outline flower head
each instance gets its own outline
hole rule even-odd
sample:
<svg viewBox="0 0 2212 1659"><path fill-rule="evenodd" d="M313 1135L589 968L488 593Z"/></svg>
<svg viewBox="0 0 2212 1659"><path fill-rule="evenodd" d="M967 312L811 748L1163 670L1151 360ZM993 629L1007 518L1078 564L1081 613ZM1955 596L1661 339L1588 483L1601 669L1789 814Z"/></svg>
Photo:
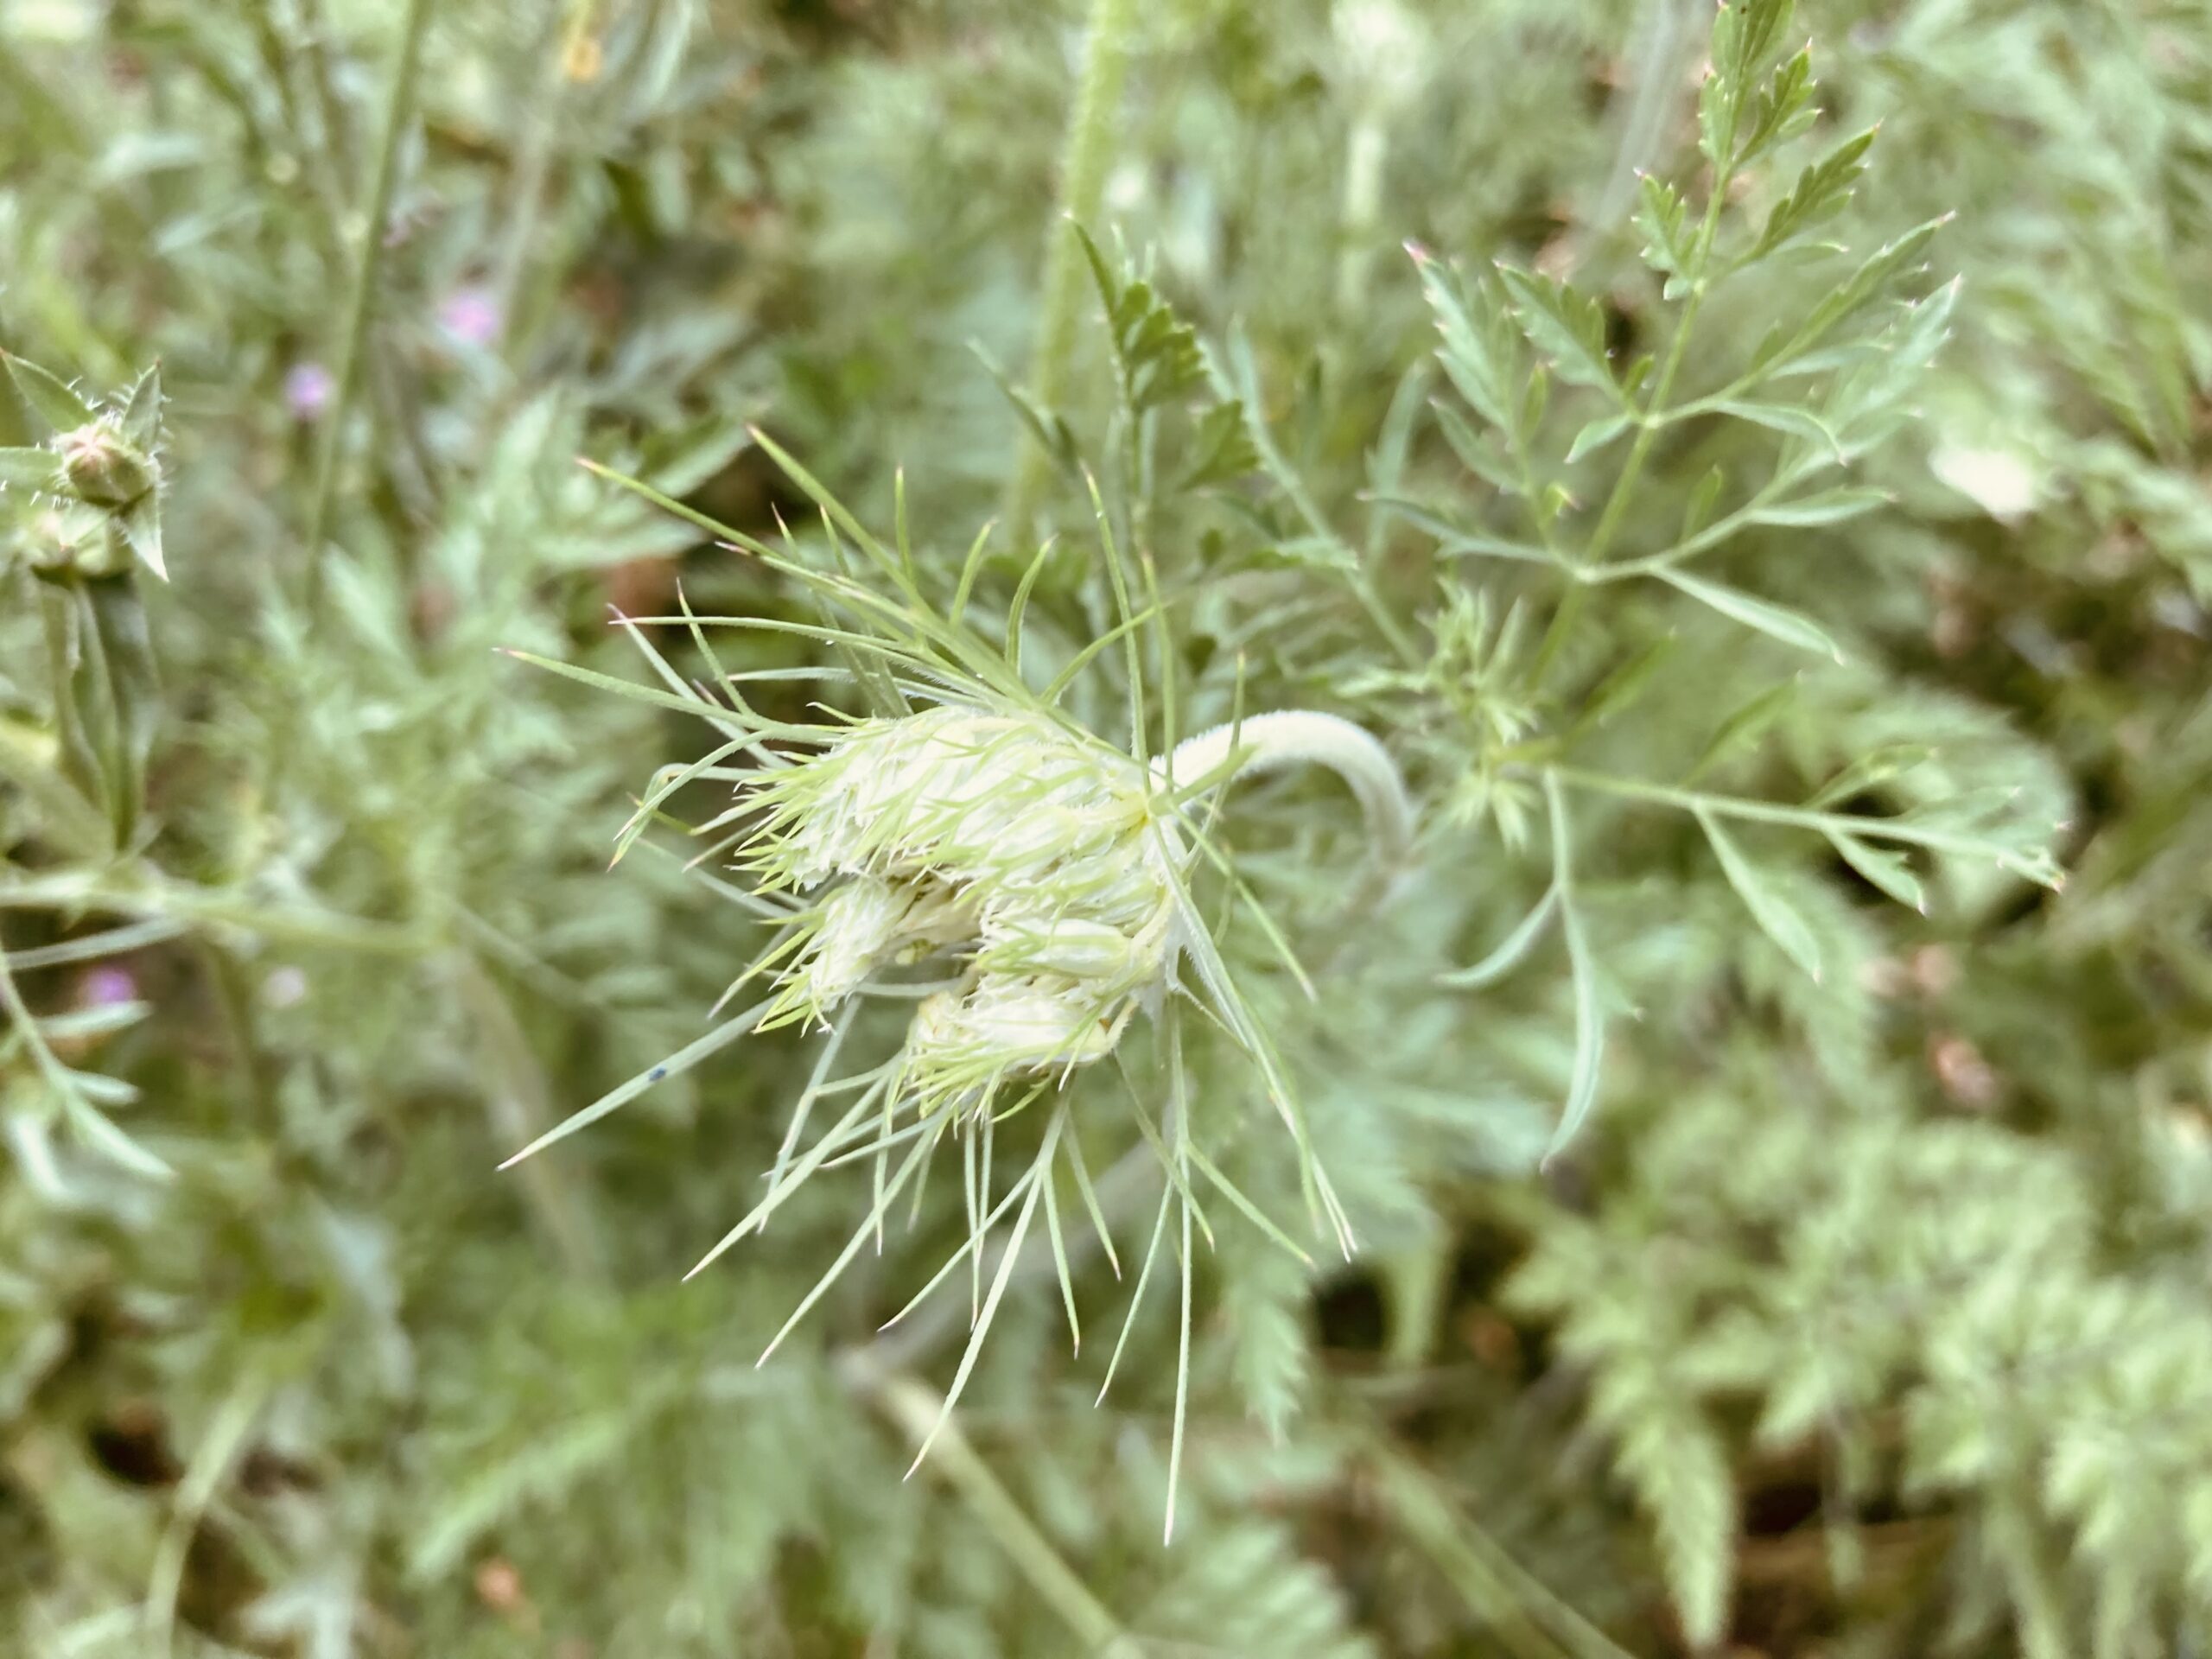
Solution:
<svg viewBox="0 0 2212 1659"><path fill-rule="evenodd" d="M1068 680L1100 646L1084 652L1041 693L1023 671L1020 592L998 639L966 620L982 537L947 608L924 588L901 524L897 550L874 537L807 472L757 431L753 438L820 506L833 541L850 540L878 580L826 569L724 525L717 532L821 602L825 621L697 617L620 618L669 690L632 694L697 710L726 740L705 756L659 771L618 839L617 856L666 819L671 796L746 759L733 807L696 830L722 833L752 890L713 884L777 931L730 990L766 977L772 988L692 1044L572 1114L506 1160L510 1166L594 1123L647 1089L762 1027L817 1022L831 1027L755 1203L691 1270L696 1274L769 1221L822 1171L861 1161L874 1166L872 1205L844 1249L768 1346L772 1353L908 1194L917 1215L932 1158L957 1142L963 1161L969 1235L923 1295L964 1257L979 1274L988 1249L1001 1251L996 1287L978 1304L961 1369L938 1418L951 1411L1041 1204L1073 1330L1077 1319L1055 1186L1064 1164L1103 1239L1109 1230L1081 1142L1112 1134L1079 1124L1071 1074L1116 1052L1140 1012L1161 1030L1150 1071L1163 1086L1155 1117L1142 1101L1142 1058L1128 1077L1141 1148L1168 1166L1153 1247L1179 1205L1186 1309L1200 1185L1209 1182L1250 1215L1260 1213L1197 1144L1181 1002L1200 1007L1250 1068L1262 1102L1289 1131L1309 1216L1349 1254L1351 1222L1329 1184L1275 1050L1189 892L1196 854L1228 867L1196 804L1242 774L1314 764L1341 776L1359 799L1375 862L1394 873L1411 852L1412 810L1392 759L1370 734L1332 715L1286 709L1253 715L1178 741L1174 709L1162 708L1168 751L1133 756L1082 730L1059 712ZM758 626L836 644L845 660L833 673L878 698L906 697L908 713L800 723L766 718L747 701L748 674L687 678L652 643L643 622L686 626L711 662L704 626ZM913 999L912 1016L878 1058L836 1076L844 1043L872 1040L856 1000L869 990ZM997 1124L1042 1098L1015 1141L1028 1154L1001 1197L992 1154ZM1154 731L1132 643L1128 730ZM943 973L897 986L876 982L929 960ZM1310 993L1286 940L1262 913L1262 929ZM604 684L604 676L532 657L551 670ZM1140 624L1116 581L1123 633ZM1002 1247L990 1235L1011 1214Z"/></svg>
<svg viewBox="0 0 2212 1659"><path fill-rule="evenodd" d="M90 969L81 978L76 993L80 1006L88 1008L104 1008L129 1005L138 999L139 988L136 977L128 968L110 963Z"/></svg>
<svg viewBox="0 0 2212 1659"><path fill-rule="evenodd" d="M157 368L148 368L125 393L110 401L94 401L46 369L1 352L0 363L24 402L54 433L39 449L10 449L9 480L29 486L29 512L16 518L14 551L35 570L58 580L109 577L128 569L134 556L156 575L166 579L160 528L162 397Z"/></svg>
<svg viewBox="0 0 2212 1659"><path fill-rule="evenodd" d="M488 286L468 283L453 290L442 302L437 311L437 325L454 344L482 350L496 344L504 331L506 321L498 296Z"/></svg>
<svg viewBox="0 0 2212 1659"><path fill-rule="evenodd" d="M962 963L956 987L932 995L917 1018L904 1058L907 1087L922 1108L982 1105L1003 1079L1086 1064L1109 1052L1134 1008L1165 988L1176 938L1176 871L1185 857L1170 828L1155 816L1145 769L1041 715L949 704L899 717L861 721L837 733L812 754L762 775L746 792L763 817L740 862L769 891L824 896L794 920L791 958L768 1020L826 1015L880 969L949 952Z"/></svg>
<svg viewBox="0 0 2212 1659"><path fill-rule="evenodd" d="M336 392L335 380L330 371L318 361L304 360L294 364L287 372L283 381L283 396L287 410L297 419L308 422L320 417L328 408Z"/></svg>

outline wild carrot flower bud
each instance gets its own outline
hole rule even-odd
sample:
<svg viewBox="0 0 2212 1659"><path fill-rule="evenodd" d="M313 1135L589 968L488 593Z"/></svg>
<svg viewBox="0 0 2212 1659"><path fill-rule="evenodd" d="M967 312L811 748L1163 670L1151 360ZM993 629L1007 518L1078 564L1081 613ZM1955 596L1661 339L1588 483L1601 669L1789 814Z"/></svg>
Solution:
<svg viewBox="0 0 2212 1659"><path fill-rule="evenodd" d="M837 1007L880 967L912 960L967 937L973 930L966 911L952 895L929 881L900 883L863 874L835 887L799 925L798 966L785 976L785 989L763 1022L771 1027L793 1016L818 1019Z"/></svg>
<svg viewBox="0 0 2212 1659"><path fill-rule="evenodd" d="M1085 995L1071 980L1047 975L1027 978L988 974L979 976L964 994L940 993L930 1000L936 1004L910 1034L906 1056L913 1092L925 1110L988 1095L991 1086L1006 1075L1050 1071L1090 1063L1111 1052L1135 1006L1125 999L1117 1008Z"/></svg>
<svg viewBox="0 0 2212 1659"><path fill-rule="evenodd" d="M1136 1008L1157 1009L1188 940L1179 889L1192 857L1172 791L1218 786L1236 772L1318 763L1344 775L1360 798L1386 866L1405 854L1411 818L1394 766L1369 734L1333 716L1297 712L1264 715L1195 737L1148 768L1035 712L946 704L899 717L862 720L830 734L813 753L760 774L743 787L761 817L740 861L770 892L823 896L796 917L778 956L788 957L763 1025L824 1018L880 969L942 952L960 963L957 983L925 1001L907 1035L900 1084L920 1109L982 1109L1002 1083L1090 1063L1110 1052Z"/></svg>
<svg viewBox="0 0 2212 1659"><path fill-rule="evenodd" d="M1109 1052L1135 1005L1164 988L1173 945L1177 843L1153 815L1152 786L1142 767L1040 715L947 705L895 719L865 720L836 734L817 753L762 777L749 791L766 816L744 861L768 888L801 893L842 879L800 925L810 930L785 974L772 1018L820 1015L851 994L877 968L949 948L966 963L958 987L925 1005L908 1042L907 1076L914 1096L926 1107L982 1102L1003 1078L1092 1061Z"/></svg>
<svg viewBox="0 0 2212 1659"><path fill-rule="evenodd" d="M1069 1161L1096 1224L1104 1227L1065 1096L1052 1101L1035 1157L1003 1199L993 1189L991 1146L1002 1090L1024 1106L1113 1052L1139 1011L1161 1022L1176 1150L1147 1134L1176 1170L1165 1205L1182 1204L1186 1306L1193 1203L1185 1060L1176 991L1208 1009L1253 1063L1295 1146L1312 1216L1350 1252L1350 1222L1319 1164L1274 1050L1191 897L1186 879L1206 841L1196 799L1247 772L1313 763L1338 773L1359 797L1376 863L1395 874L1411 849L1412 810L1393 760L1372 736L1334 715L1287 711L1259 715L1189 739L1148 765L1065 722L1021 684L1018 656L1000 673L976 674L964 651L943 652L903 639L882 641L877 653L899 683L934 685L937 704L899 715L799 727L761 721L731 680L728 702L700 700L732 741L659 779L625 834L626 845L676 786L718 772L733 752L750 754L734 809L702 829L741 824L736 868L753 879L749 908L780 924L780 934L738 981L773 975L776 988L696 1043L569 1116L508 1160L510 1165L587 1126L679 1068L766 1025L824 1020L887 970L939 957L945 969L925 985L894 1053L837 1082L830 1078L851 1027L842 1014L779 1147L766 1192L692 1270L696 1274L764 1226L820 1170L861 1160L874 1164L873 1211L768 1351L814 1306L907 1190L918 1194L938 1150L957 1140L966 1160L971 1236L961 1251L980 1269L994 1221L1018 1200L995 1287L979 1306L959 1377L965 1379L1041 1199L1074 1321L1055 1197L1058 1161ZM801 1145L818 1102L849 1101L806 1148ZM844 578L820 578L824 594L862 611ZM680 684L673 669L639 635L664 677ZM1218 1168L1203 1170L1249 1211ZM1132 724L1145 727L1142 701L1132 689Z"/></svg>
<svg viewBox="0 0 2212 1659"><path fill-rule="evenodd" d="M819 906L817 928L802 950L803 972L793 977L792 987L803 989L804 1004L817 1015L837 1005L890 957L912 904L911 894L880 879L862 876L833 890Z"/></svg>

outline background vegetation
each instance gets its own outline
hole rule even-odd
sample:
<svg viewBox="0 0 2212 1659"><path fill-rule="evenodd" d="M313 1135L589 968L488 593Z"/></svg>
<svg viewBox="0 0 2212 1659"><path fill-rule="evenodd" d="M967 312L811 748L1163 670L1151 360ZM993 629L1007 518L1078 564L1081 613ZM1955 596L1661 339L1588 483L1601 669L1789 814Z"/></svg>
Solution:
<svg viewBox="0 0 2212 1659"><path fill-rule="evenodd" d="M2212 622L2205 385L2212 363L2212 8L2195 0L14 0L0 12L0 347L23 361L0 405L0 1651L61 1656L1479 1655L2177 1656L2212 1650ZM498 655L502 647L650 684L607 612L809 619L800 584L573 462L581 453L826 570L833 538L753 424L880 533L903 525L924 594L947 600L978 533L976 626L1022 624L1038 683L1112 626L1122 562L1160 614L1071 690L1070 713L1125 745L1128 682L1149 692L1149 744L1242 711L1305 704L1360 721L1406 769L1421 835L1386 893L1363 885L1359 816L1326 779L1243 786L1223 820L1232 864L1314 979L1310 1000L1220 874L1200 888L1362 1242L1349 1264L1307 1236L1294 1161L1233 1042L1193 1039L1190 1122L1305 1262L1230 1204L1135 1310L1111 1395L1094 1408L1109 1341L1070 1354L1052 1262L1021 1259L949 1432L902 1482L963 1351L959 1288L878 1334L964 1232L946 1179L760 1370L753 1361L868 1210L865 1179L812 1182L766 1234L688 1284L681 1274L753 1201L820 1045L789 1028L725 1049L511 1173L502 1157L691 1042L758 940L673 825L607 859L652 769L709 748L696 718ZM1070 1084L1117 1249L1069 1263L1088 1326L1117 1331L1161 1185L1128 1103L1162 1099L1160 1043ZM805 636L740 632L714 642L771 714L853 698ZM1175 1541L1160 1544L1174 1424L1186 1409ZM679 678L713 672L687 630L653 627Z"/></svg>

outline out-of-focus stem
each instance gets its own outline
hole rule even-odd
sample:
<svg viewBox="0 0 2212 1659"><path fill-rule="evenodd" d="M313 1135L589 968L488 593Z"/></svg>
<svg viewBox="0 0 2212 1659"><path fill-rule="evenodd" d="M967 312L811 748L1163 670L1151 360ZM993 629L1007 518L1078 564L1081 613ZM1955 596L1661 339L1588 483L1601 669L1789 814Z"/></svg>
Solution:
<svg viewBox="0 0 2212 1659"><path fill-rule="evenodd" d="M884 1373L861 1355L847 1356L842 1366L847 1379L868 1395L904 1433L918 1442L936 1433L934 1465L965 1501L1034 1588L1077 1635L1084 1652L1106 1659L1134 1659L1138 1650L1114 1617L1031 1520L955 1423L939 1424L944 1402L930 1387L908 1375Z"/></svg>
<svg viewBox="0 0 2212 1659"><path fill-rule="evenodd" d="M1347 142L1336 297L1339 315L1350 317L1358 310L1364 298L1376 229L1380 217L1382 181L1389 149L1389 135L1382 119L1373 112L1362 112L1354 121Z"/></svg>
<svg viewBox="0 0 2212 1659"><path fill-rule="evenodd" d="M1065 140L1057 210L1047 230L1041 300L1030 369L1030 391L1039 406L1052 410L1065 400L1071 374L1084 270L1068 220L1087 225L1096 218L1115 147L1116 126L1139 13L1135 0L1093 0L1086 35L1083 66ZM1004 514L1015 549L1027 547L1049 474L1050 456L1026 435L1020 443Z"/></svg>
<svg viewBox="0 0 2212 1659"><path fill-rule="evenodd" d="M422 49L432 0L408 0L397 60L386 107L385 128L369 203L361 226L361 257L348 310L348 321L317 463L303 551L307 562L304 585L310 620L319 605L324 555L337 467L350 406L359 383L385 247L387 225L398 170L398 155L414 105Z"/></svg>
<svg viewBox="0 0 2212 1659"><path fill-rule="evenodd" d="M512 1005L500 986L473 953L460 952L453 965L462 1003L475 1019L486 1060L486 1101L487 1119L495 1135L505 1144L520 1144L541 1135L550 1122L546 1080ZM607 1278L607 1251L588 1188L572 1181L552 1160L533 1160L521 1173L525 1201L575 1279L588 1285L604 1285Z"/></svg>
<svg viewBox="0 0 2212 1659"><path fill-rule="evenodd" d="M588 0L567 9L563 0L552 0L537 42L537 71L526 118L529 124L511 176L512 210L493 270L491 286L503 327L511 340L515 335L517 302L531 260L562 120L565 89L589 25L591 9Z"/></svg>

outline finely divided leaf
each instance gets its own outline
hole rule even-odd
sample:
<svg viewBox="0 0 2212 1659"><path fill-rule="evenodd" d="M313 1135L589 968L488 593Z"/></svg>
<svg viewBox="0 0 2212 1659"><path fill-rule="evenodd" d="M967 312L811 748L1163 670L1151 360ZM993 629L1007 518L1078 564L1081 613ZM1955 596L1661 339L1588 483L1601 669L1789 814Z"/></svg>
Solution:
<svg viewBox="0 0 2212 1659"><path fill-rule="evenodd" d="M1758 73L1777 49L1793 9L1790 0L1726 0L1714 22L1710 55L1712 67L1700 96L1700 149L1716 168L1732 174L1743 156L1796 113L1808 91L1808 81L1786 67L1763 92L1752 119L1753 142L1739 146L1745 116Z"/></svg>
<svg viewBox="0 0 2212 1659"><path fill-rule="evenodd" d="M1474 427L1451 404L1439 398L1431 404L1440 429L1456 455L1467 468L1503 493L1517 496L1522 493L1522 482L1511 461L1497 446L1475 430Z"/></svg>
<svg viewBox="0 0 2212 1659"><path fill-rule="evenodd" d="M1811 128L1820 111L1810 101L1813 89L1809 49L1802 49L1779 67L1750 102L1747 121L1738 126L1739 146L1733 161L1739 172L1765 153L1802 135Z"/></svg>
<svg viewBox="0 0 2212 1659"><path fill-rule="evenodd" d="M1188 439L1187 448L1192 459L1175 485L1178 490L1193 490L1226 484L1258 468L1262 459L1249 433L1246 412L1240 400L1211 404L1199 417Z"/></svg>
<svg viewBox="0 0 2212 1659"><path fill-rule="evenodd" d="M1686 277L1691 260L1692 238L1687 225L1687 207L1679 194L1669 184L1647 173L1640 181L1640 204L1632 219L1633 226L1644 240L1640 257L1654 270L1669 277Z"/></svg>
<svg viewBox="0 0 2212 1659"><path fill-rule="evenodd" d="M1893 849L1876 847L1855 836L1831 830L1827 838L1847 864L1871 884L1892 899L1925 914L1928 907L1924 889L1917 876L1911 871L1904 855Z"/></svg>
<svg viewBox="0 0 2212 1659"><path fill-rule="evenodd" d="M1749 264L1777 251L1839 213L1848 201L1857 181L1865 171L1864 157L1876 134L1871 128L1844 142L1826 156L1803 168L1791 191L1770 211L1759 238L1742 263Z"/></svg>
<svg viewBox="0 0 2212 1659"><path fill-rule="evenodd" d="M1813 527L1842 523L1891 504L1892 499L1885 491L1865 486L1842 486L1766 505L1749 511L1745 516L1745 523L1789 527Z"/></svg>
<svg viewBox="0 0 2212 1659"><path fill-rule="evenodd" d="M1802 613L1713 582L1670 569L1656 572L1661 581L1728 617L1789 645L1844 662L1844 654L1835 640L1817 625Z"/></svg>
<svg viewBox="0 0 2212 1659"><path fill-rule="evenodd" d="M1078 226L1074 233L1078 237L1106 315L1113 349L1130 408L1139 412L1172 402L1205 383L1205 365L1193 327L1180 319L1147 280L1109 265L1092 238Z"/></svg>
<svg viewBox="0 0 2212 1659"><path fill-rule="evenodd" d="M1541 275L1500 264L1497 273L1512 299L1510 315L1526 338L1563 381L1602 389L1618 399L1622 395L1611 367L1603 311L1596 299Z"/></svg>
<svg viewBox="0 0 2212 1659"><path fill-rule="evenodd" d="M1589 423L1579 431L1570 447L1567 460L1571 464L1605 447L1627 431L1634 423L1634 416L1626 412L1622 412Z"/></svg>
<svg viewBox="0 0 2212 1659"><path fill-rule="evenodd" d="M1507 315L1505 302L1495 282L1479 276L1462 282L1448 266L1424 254L1415 255L1423 290L1443 340L1438 359L1462 398L1493 426L1515 430L1516 408L1525 378L1516 332Z"/></svg>
<svg viewBox="0 0 2212 1659"><path fill-rule="evenodd" d="M1711 811L1700 807L1694 813L1726 877L1763 931L1816 982L1822 976L1816 933L1794 903L1785 896L1774 876L1751 861Z"/></svg>
<svg viewBox="0 0 2212 1659"><path fill-rule="evenodd" d="M1767 336L1755 355L1751 367L1768 375L1811 372L1804 359L1847 321L1891 291L1898 281L1918 269L1918 259L1943 220L1927 221L1880 249L1865 261L1845 282L1820 302L1794 329L1778 327Z"/></svg>

